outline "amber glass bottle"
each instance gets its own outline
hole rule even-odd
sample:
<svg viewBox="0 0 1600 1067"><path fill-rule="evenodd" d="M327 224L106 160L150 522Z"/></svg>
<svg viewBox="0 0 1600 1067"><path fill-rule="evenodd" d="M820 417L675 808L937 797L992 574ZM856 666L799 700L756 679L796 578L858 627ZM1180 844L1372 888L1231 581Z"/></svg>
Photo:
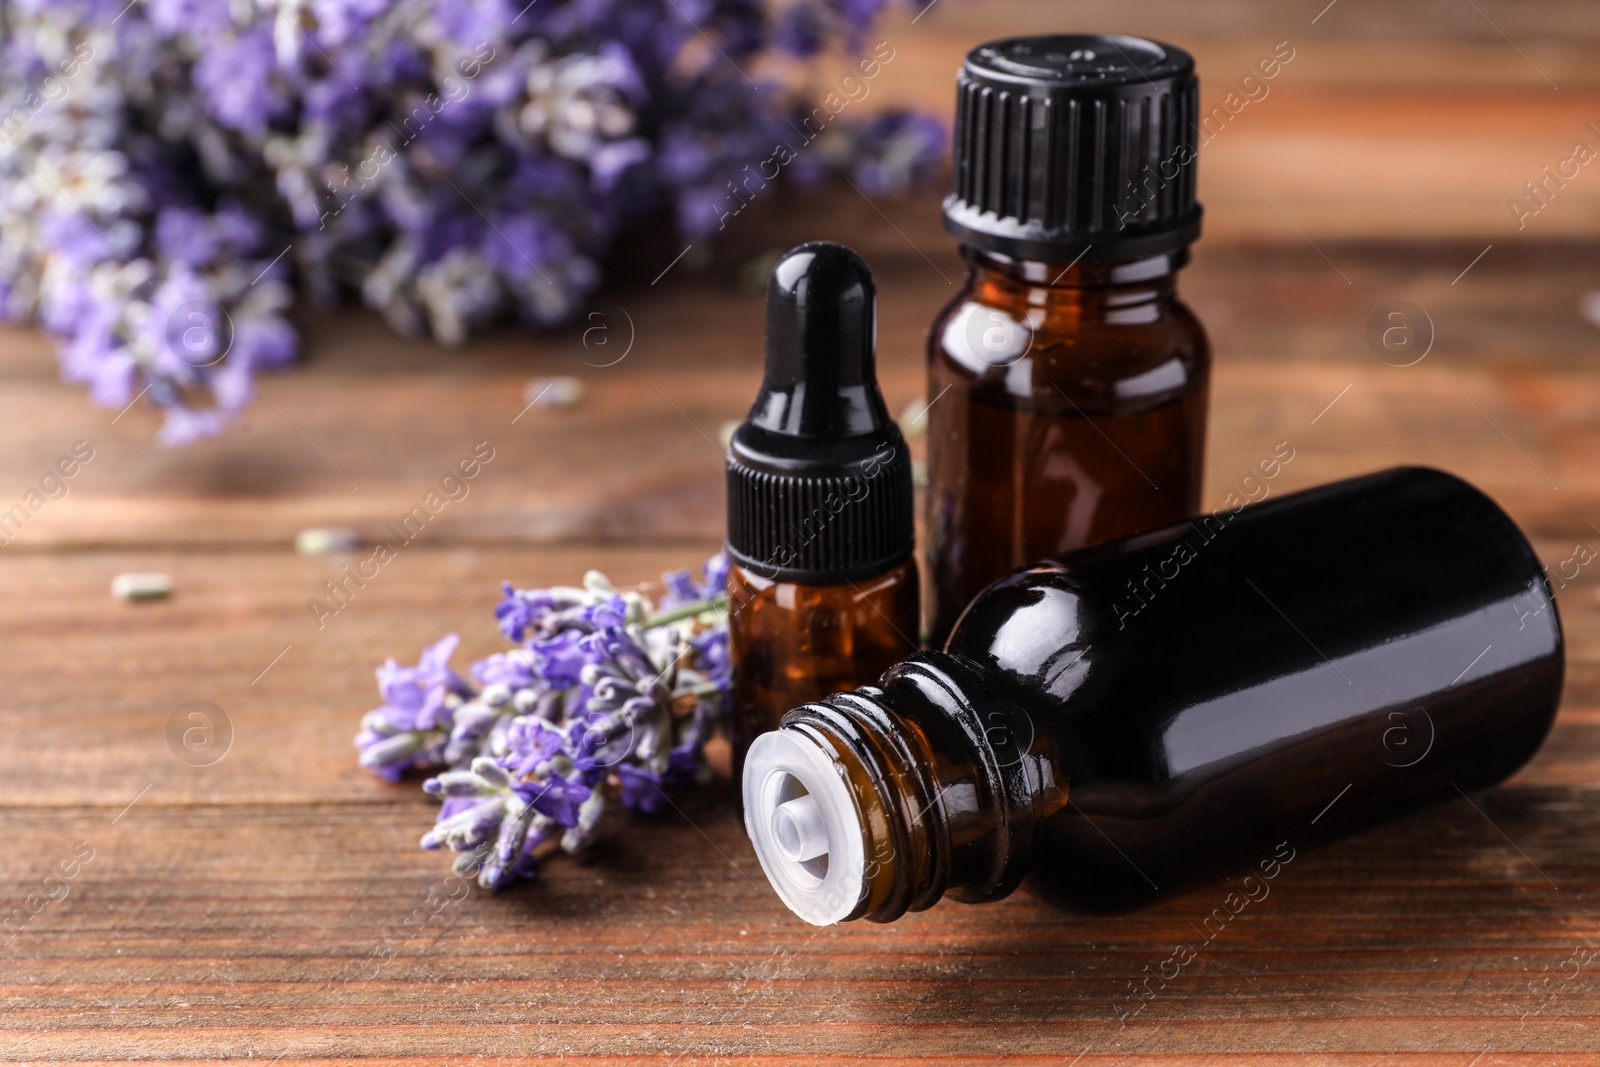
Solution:
<svg viewBox="0 0 1600 1067"><path fill-rule="evenodd" d="M1550 729L1565 665L1561 627L1538 560L1512 521L1487 497L1452 475L1401 467L1095 546L1017 572L985 591L962 616L945 653L923 652L892 668L882 683L795 709L751 747L744 771L745 822L770 882L799 916L819 925L858 917L887 922L949 894L968 903L1002 898L1028 876L1044 895L1077 909L1101 913L1136 907L1211 877L1267 870L1307 846L1501 780L1525 763Z"/></svg>
<svg viewBox="0 0 1600 1067"><path fill-rule="evenodd" d="M735 667L735 747L742 753L757 734L776 728L785 713L799 705L875 680L913 650L919 602L915 562L909 559L883 573L856 581L822 584L775 580L737 564L730 567L729 602L738 615L731 623L731 657Z"/></svg>
<svg viewBox="0 0 1600 1067"><path fill-rule="evenodd" d="M972 51L959 77L953 190L945 203L946 228L960 240L969 269L964 287L936 319L929 336L928 634L935 646L943 641L959 612L988 583L1025 563L1180 519L1199 507L1210 361L1205 332L1176 295L1175 277L1200 229L1191 138L1198 91L1191 57L1172 46L1129 38L1067 36L1000 40Z"/></svg>
<svg viewBox="0 0 1600 1067"><path fill-rule="evenodd" d="M838 690L871 682L916 648L919 607L910 462L904 440L885 408L875 377L875 290L869 269L855 253L837 244L817 242L795 248L776 265L768 285L766 362L763 383L748 419L733 434L728 457L730 652L733 668L733 737L736 765L754 735L775 728L785 711Z"/></svg>

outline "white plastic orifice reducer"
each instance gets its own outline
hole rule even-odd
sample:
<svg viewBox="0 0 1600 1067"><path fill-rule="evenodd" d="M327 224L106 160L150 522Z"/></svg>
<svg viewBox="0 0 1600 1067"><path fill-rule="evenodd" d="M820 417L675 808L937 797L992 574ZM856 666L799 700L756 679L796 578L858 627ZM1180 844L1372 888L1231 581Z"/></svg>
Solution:
<svg viewBox="0 0 1600 1067"><path fill-rule="evenodd" d="M746 828L766 876L783 901L804 921L822 927L850 917L866 891L864 838L859 807L841 768L828 751L802 731L785 729L762 734L753 742L745 760L743 790Z"/></svg>

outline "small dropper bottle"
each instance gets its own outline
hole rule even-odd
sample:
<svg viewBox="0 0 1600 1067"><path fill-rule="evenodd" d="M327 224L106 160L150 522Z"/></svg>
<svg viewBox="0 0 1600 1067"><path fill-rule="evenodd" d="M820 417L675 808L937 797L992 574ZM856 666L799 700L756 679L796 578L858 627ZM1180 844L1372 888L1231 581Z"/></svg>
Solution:
<svg viewBox="0 0 1600 1067"><path fill-rule="evenodd" d="M901 433L888 414L875 377L875 288L869 268L856 253L838 244L817 241L794 248L775 267L768 284L765 376L748 418L733 434L727 458L730 649L733 667L733 742L737 768L752 738L775 727L788 709L874 680L915 649L919 610L910 458Z"/></svg>

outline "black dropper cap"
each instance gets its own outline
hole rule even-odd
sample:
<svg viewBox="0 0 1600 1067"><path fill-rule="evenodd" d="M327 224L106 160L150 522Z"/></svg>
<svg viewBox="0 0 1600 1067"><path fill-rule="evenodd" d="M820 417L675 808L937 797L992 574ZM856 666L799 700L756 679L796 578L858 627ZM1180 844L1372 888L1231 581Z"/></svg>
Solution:
<svg viewBox="0 0 1600 1067"><path fill-rule="evenodd" d="M875 377L875 288L869 268L853 250L830 242L812 242L793 249L778 262L768 282L765 374L747 421L734 430L727 461L729 553L734 562L765 578L814 584L841 583L883 572L910 557L914 542L911 464L903 436L888 414Z"/></svg>
<svg viewBox="0 0 1600 1067"><path fill-rule="evenodd" d="M997 40L970 51L959 75L954 142L953 190L944 203L946 229L966 245L1012 257L1060 262L1130 260L1180 251L1199 236L1201 208L1196 201L1195 180L1198 127L1198 85L1192 55L1166 43L1125 36L1060 35Z"/></svg>

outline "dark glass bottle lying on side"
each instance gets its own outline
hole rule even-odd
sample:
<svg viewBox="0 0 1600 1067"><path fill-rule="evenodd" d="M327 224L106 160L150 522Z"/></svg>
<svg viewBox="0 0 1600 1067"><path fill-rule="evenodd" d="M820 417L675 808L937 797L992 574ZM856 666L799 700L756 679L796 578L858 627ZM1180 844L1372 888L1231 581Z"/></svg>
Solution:
<svg viewBox="0 0 1600 1067"><path fill-rule="evenodd" d="M1026 877L1046 896L1073 908L1100 913L1137 907L1206 879L1249 871L1299 849L1504 779L1527 761L1550 729L1565 668L1561 627L1538 560L1515 524L1485 495L1448 473L1401 467L1096 546L1019 571L988 588L964 613L944 652L919 653L891 669L880 684L796 708L751 747L743 776L747 827L769 879L792 910L818 925L855 918L888 921L949 895L969 903L1003 898Z"/></svg>

